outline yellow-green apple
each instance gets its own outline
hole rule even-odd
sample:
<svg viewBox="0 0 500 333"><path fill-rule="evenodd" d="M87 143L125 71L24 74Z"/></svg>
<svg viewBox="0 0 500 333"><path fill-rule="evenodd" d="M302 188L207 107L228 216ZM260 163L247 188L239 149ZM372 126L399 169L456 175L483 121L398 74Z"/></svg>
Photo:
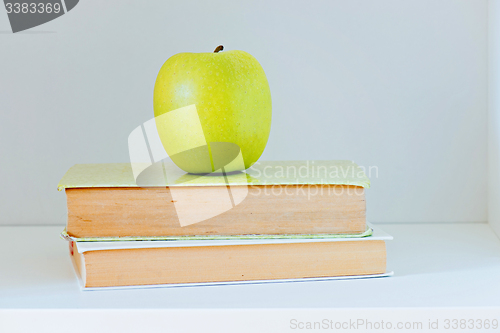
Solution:
<svg viewBox="0 0 500 333"><path fill-rule="evenodd" d="M247 52L237 50L220 52L223 48L219 45L213 53L182 53L174 55L165 62L158 73L154 89L154 113L158 132L164 148L175 163L186 172L197 173L208 173L216 171L223 165L226 172L246 169L255 163L264 151L270 133L272 108L269 85L263 69L256 59ZM241 163L229 163L240 151L243 159ZM217 154L218 162L214 159Z"/></svg>

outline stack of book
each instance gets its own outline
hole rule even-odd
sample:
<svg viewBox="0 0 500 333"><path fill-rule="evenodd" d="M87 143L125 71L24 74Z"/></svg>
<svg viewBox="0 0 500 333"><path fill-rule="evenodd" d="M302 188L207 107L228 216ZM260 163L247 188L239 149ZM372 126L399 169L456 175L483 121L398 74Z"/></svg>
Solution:
<svg viewBox="0 0 500 333"><path fill-rule="evenodd" d="M351 161L316 161L260 162L244 172L195 175L184 173L171 162L161 161L137 174L132 164L81 164L73 166L60 181L57 189L66 191L68 214L67 226L62 235L69 243L71 257L83 288L148 286L211 283L236 283L312 279L325 279L386 276L386 241L392 237L366 224L365 188L369 188L369 181L362 169Z"/></svg>

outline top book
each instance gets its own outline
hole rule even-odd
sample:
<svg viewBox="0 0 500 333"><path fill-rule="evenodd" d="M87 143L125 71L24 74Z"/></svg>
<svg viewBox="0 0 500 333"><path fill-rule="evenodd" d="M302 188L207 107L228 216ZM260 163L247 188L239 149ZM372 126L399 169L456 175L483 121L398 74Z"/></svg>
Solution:
<svg viewBox="0 0 500 333"><path fill-rule="evenodd" d="M78 164L69 169L58 185L58 190L66 192L68 209L67 234L73 237L84 238L121 237L157 237L164 238L184 236L245 235L360 234L366 230L366 207L364 189L369 187L370 183L362 168L350 161L286 161L260 162L243 172L198 175L188 174L179 169L172 162L161 161L149 166L134 165L129 163L111 164Z"/></svg>

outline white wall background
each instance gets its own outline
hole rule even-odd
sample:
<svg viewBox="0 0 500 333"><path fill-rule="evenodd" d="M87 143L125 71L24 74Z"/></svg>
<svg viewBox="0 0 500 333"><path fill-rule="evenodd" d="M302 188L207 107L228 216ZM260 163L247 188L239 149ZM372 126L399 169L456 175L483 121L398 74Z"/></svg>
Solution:
<svg viewBox="0 0 500 333"><path fill-rule="evenodd" d="M488 202L488 220L496 233L500 236L500 0L489 0L488 17L489 31L488 29L489 63L489 103L488 132L489 136L488 141Z"/></svg>
<svg viewBox="0 0 500 333"><path fill-rule="evenodd" d="M11 34L6 11L0 7L0 153L1 159L0 224L65 224L65 195L56 191L56 184L68 168L75 163L128 162L127 138L130 131L153 116L152 93L157 71L167 58L178 52L210 52L218 45L248 51L259 60L267 74L273 98L273 121L271 137L262 159L351 159L363 166L378 166L378 179L372 173L372 186L367 195L369 220L377 222L474 222L487 220L488 25L488 0L433 0L239 1L112 1L82 0L72 11L58 19L23 33Z"/></svg>

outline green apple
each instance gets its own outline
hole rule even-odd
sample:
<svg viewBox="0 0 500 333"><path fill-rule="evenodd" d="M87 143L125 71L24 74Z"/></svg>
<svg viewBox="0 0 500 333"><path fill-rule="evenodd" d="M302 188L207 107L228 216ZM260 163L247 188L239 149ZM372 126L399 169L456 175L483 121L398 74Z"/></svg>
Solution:
<svg viewBox="0 0 500 333"><path fill-rule="evenodd" d="M174 55L165 62L158 73L154 89L154 113L158 132L164 148L175 163L186 172L195 173L208 173L216 171L222 164L227 172L246 169L253 165L262 154L268 141L271 125L272 106L269 85L263 69L256 59L247 52L235 50L219 52L223 49L221 45L212 53L182 53ZM214 159L215 155L224 155L227 150L226 159L231 160L240 151L243 163L218 163Z"/></svg>

